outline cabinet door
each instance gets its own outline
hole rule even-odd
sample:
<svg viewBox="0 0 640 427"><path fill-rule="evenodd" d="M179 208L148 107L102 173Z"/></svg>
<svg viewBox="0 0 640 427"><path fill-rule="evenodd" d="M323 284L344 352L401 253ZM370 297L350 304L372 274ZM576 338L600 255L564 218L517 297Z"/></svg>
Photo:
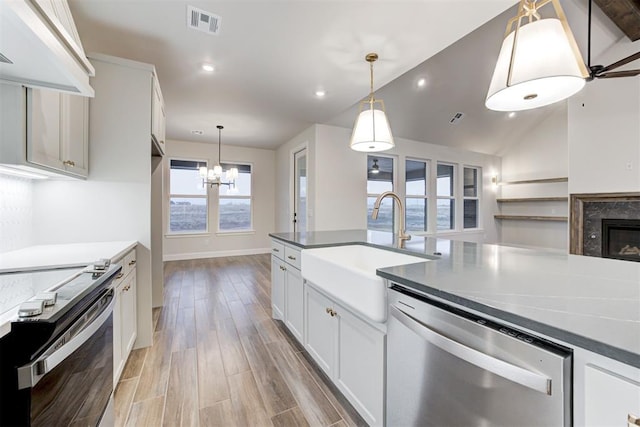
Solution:
<svg viewBox="0 0 640 427"><path fill-rule="evenodd" d="M115 389L124 365L122 354L122 331L121 313L122 301L121 303L122 295L122 284L121 284L115 288L115 301L113 315L113 361L114 389Z"/></svg>
<svg viewBox="0 0 640 427"><path fill-rule="evenodd" d="M640 370L637 377L632 379L594 366L587 365L585 369L585 399L585 425L590 426L604 427L611 426L626 426L628 417L640 418Z"/></svg>
<svg viewBox="0 0 640 427"><path fill-rule="evenodd" d="M62 156L61 127L62 95L58 92L47 90L27 89L27 162L58 169L63 170Z"/></svg>
<svg viewBox="0 0 640 427"><path fill-rule="evenodd" d="M383 425L384 391L384 374L385 370L384 349L384 342L385 338L383 333L340 307L335 307L338 330L338 358L335 368L335 381L337 386L365 419L369 425Z"/></svg>
<svg viewBox="0 0 640 427"><path fill-rule="evenodd" d="M285 272L286 273L285 288L285 323L288 328L301 344L303 342L304 303L303 280L300 271L288 265L287 264Z"/></svg>
<svg viewBox="0 0 640 427"><path fill-rule="evenodd" d="M85 97L63 94L61 97L62 112L61 117L61 138L63 167L67 172L86 177L88 174L88 151L89 117L88 113L89 99Z"/></svg>
<svg viewBox="0 0 640 427"><path fill-rule="evenodd" d="M166 119L162 97L157 79L154 76L153 83L152 106L152 112L151 135L156 141L161 152L164 153L165 147L165 125Z"/></svg>
<svg viewBox="0 0 640 427"><path fill-rule="evenodd" d="M333 302L309 286L305 287L305 325L306 331L304 344L306 349L313 358L329 377L333 379L333 373L335 362L336 338L336 324L335 319L326 311L333 307Z"/></svg>
<svg viewBox="0 0 640 427"><path fill-rule="evenodd" d="M271 262L271 290L272 312L272 318L283 320L284 318L285 302L285 280L284 263L275 256L272 255Z"/></svg>
<svg viewBox="0 0 640 427"><path fill-rule="evenodd" d="M125 363L135 342L137 331L136 300L136 270L134 269L129 274L126 279L122 289L121 308L122 354L123 359Z"/></svg>

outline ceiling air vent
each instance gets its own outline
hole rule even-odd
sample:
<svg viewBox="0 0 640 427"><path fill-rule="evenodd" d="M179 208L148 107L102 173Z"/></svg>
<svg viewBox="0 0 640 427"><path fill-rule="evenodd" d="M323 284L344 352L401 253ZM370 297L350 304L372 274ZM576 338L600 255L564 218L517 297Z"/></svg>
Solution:
<svg viewBox="0 0 640 427"><path fill-rule="evenodd" d="M206 11L191 6L187 6L187 27L214 35L218 35L220 31L221 17Z"/></svg>
<svg viewBox="0 0 640 427"><path fill-rule="evenodd" d="M464 113L460 112L457 112L450 120L450 124L456 124L460 122L464 117Z"/></svg>
<svg viewBox="0 0 640 427"><path fill-rule="evenodd" d="M1 53L0 54L0 63L14 64L13 63L13 62Z"/></svg>

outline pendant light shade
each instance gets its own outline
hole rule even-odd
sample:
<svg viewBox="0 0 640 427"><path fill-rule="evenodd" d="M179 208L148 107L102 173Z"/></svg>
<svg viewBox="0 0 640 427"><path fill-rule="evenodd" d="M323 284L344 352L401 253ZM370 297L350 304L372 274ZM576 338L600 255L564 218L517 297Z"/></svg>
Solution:
<svg viewBox="0 0 640 427"><path fill-rule="evenodd" d="M499 111L518 111L536 108L555 103L571 96L583 88L589 74L578 49L563 12L557 0L543 0L539 2L522 0L518 15L509 22L507 33L501 48L491 82L485 104L488 109ZM536 8L552 2L559 18L540 19ZM515 21L516 26L514 30L510 31ZM529 23L520 23L527 18Z"/></svg>
<svg viewBox="0 0 640 427"><path fill-rule="evenodd" d="M391 149L395 146L393 138L382 100L376 100L374 96L373 87L373 64L378 58L378 54L371 53L366 56L366 61L370 63L371 89L369 99L365 100L360 103L360 111L356 119L350 142L351 149L362 152L377 152Z"/></svg>

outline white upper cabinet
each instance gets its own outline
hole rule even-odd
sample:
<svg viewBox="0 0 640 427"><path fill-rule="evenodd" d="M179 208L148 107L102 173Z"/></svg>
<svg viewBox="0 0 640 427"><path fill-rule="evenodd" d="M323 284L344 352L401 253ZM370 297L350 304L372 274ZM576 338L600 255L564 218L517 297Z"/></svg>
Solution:
<svg viewBox="0 0 640 427"><path fill-rule="evenodd" d="M7 84L0 84L0 157L0 164L49 176L66 176L85 179L88 175L89 98L48 90L31 89Z"/></svg>
<svg viewBox="0 0 640 427"><path fill-rule="evenodd" d="M29 87L46 88L78 95L93 97L94 91L89 83L89 77L94 75L94 68L87 59L80 41L68 4L66 0L2 0L0 4L0 80L19 83Z"/></svg>
<svg viewBox="0 0 640 427"><path fill-rule="evenodd" d="M157 76L154 72L153 78L152 99L152 120L151 127L152 149L153 155L162 156L165 152L165 137L166 117L164 103Z"/></svg>

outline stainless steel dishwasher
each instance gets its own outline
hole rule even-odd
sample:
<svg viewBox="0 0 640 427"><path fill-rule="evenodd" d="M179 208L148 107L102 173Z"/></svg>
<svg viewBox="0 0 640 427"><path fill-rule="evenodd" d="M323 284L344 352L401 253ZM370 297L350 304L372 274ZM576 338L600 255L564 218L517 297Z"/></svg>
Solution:
<svg viewBox="0 0 640 427"><path fill-rule="evenodd" d="M389 290L389 309L387 342L386 423L387 427L406 426L571 426L571 374L572 352L566 348L529 334L461 310L394 284Z"/></svg>

